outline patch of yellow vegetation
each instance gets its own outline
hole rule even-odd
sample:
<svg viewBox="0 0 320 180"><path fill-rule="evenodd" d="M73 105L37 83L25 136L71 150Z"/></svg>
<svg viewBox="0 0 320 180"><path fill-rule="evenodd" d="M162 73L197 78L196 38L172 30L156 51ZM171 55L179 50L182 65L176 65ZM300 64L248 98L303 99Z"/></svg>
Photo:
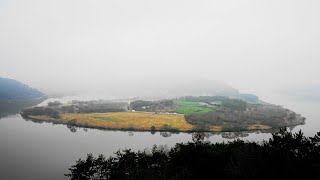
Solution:
<svg viewBox="0 0 320 180"><path fill-rule="evenodd" d="M40 116L42 115L34 116L30 116L30 118L36 121L43 121L60 123L65 124L73 120L72 124L78 124L78 125L94 127L99 128L122 129L147 130L145 131L151 130L152 125L156 128L152 130L164 130L163 127L165 125L170 128L175 129L179 131L193 131L193 126L186 121L183 114L162 114L142 112L113 112L111 113L103 113L81 114L62 114L60 119L56 119L46 116ZM254 124L247 127L248 130L261 130L270 129L270 126L258 124ZM221 126L210 126L210 131L217 132L222 131L223 127Z"/></svg>
<svg viewBox="0 0 320 180"><path fill-rule="evenodd" d="M256 124L248 126L248 130L261 130L270 129L271 127L266 125Z"/></svg>
<svg viewBox="0 0 320 180"><path fill-rule="evenodd" d="M104 113L82 114L63 114L62 117L64 124L71 120L76 120L77 123L83 125L87 125L99 127L118 129L127 129L132 128L138 130L150 130L153 125L156 130L161 130L161 127L166 124L173 128L181 131L185 131L192 130L192 125L186 122L184 115L178 114L159 114L153 113L131 112L116 112L112 113Z"/></svg>
<svg viewBox="0 0 320 180"><path fill-rule="evenodd" d="M210 131L217 132L223 131L222 130L222 126L211 126L210 129Z"/></svg>

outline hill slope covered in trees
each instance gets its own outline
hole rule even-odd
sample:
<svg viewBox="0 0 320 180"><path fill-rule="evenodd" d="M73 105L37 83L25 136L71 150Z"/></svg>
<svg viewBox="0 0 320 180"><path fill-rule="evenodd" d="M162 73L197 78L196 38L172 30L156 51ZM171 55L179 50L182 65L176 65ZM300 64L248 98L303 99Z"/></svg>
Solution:
<svg viewBox="0 0 320 180"><path fill-rule="evenodd" d="M27 107L38 104L39 103L45 99L45 95L41 92L22 83L12 79L4 78L0 77L0 117L6 116L6 115L18 113L21 110Z"/></svg>

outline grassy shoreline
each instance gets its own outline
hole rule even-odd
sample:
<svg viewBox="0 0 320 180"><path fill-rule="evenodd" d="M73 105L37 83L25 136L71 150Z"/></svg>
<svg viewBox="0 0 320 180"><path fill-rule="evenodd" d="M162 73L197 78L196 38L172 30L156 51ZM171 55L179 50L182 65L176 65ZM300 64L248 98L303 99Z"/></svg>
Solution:
<svg viewBox="0 0 320 180"><path fill-rule="evenodd" d="M134 112L115 112L113 113L103 113L81 114L61 114L61 118L52 118L48 116L28 116L27 120L28 119L37 122L46 122L56 124L62 124L71 126L89 128L109 130L137 131L156 131L179 132L227 132L232 131L236 132L243 131L262 130L266 130L273 129L269 126L263 125L251 125L246 128L240 129L233 129L227 128L220 126L208 126L204 129L200 129L193 125L192 125L185 121L184 115L178 114L160 114L156 113Z"/></svg>

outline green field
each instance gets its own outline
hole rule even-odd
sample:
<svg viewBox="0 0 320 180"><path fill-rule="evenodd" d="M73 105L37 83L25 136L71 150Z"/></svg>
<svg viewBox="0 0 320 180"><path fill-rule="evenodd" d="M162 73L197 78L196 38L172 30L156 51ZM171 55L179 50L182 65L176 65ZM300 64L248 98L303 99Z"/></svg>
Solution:
<svg viewBox="0 0 320 180"><path fill-rule="evenodd" d="M200 103L198 102L192 102L182 101L178 101L180 102L175 102L176 105L181 106L200 106Z"/></svg>
<svg viewBox="0 0 320 180"><path fill-rule="evenodd" d="M181 101L179 102L175 102L176 106L177 106L176 111L176 112L180 114L184 114L188 115L194 113L203 113L211 111L212 111L216 108L210 107L202 107L200 103L198 102L193 102Z"/></svg>

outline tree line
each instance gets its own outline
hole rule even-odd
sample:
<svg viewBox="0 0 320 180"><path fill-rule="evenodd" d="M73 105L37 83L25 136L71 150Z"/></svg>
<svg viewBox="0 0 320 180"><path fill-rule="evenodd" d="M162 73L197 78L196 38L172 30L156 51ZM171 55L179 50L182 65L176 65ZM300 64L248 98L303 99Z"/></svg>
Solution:
<svg viewBox="0 0 320 180"><path fill-rule="evenodd" d="M269 140L260 143L252 142L245 142L241 140L225 143L212 143L204 141L203 135L200 133L193 134L193 142L183 143L179 143L170 149L159 146L154 146L151 150L147 150L135 152L129 149L116 151L115 155L108 158L102 155L95 157L91 154L87 154L87 158L77 160L75 165L69 167L70 173L65 175L73 180L92 179L106 179L110 180L117 179L151 179L170 179L174 180L179 179L215 179L219 178L230 179L237 179L241 178L252 179L263 179L280 178L284 179L301 178L305 179L313 177L317 173L320 168L320 131L312 137L305 137L302 132L294 133L289 132L285 129L280 129L280 131L273 134Z"/></svg>
<svg viewBox="0 0 320 180"><path fill-rule="evenodd" d="M227 127L230 129L234 129L243 130L247 128L247 126L254 124L261 124L276 128L296 125L299 124L304 124L305 118L298 114L288 109L282 108L284 107L268 104L270 105L254 104L249 104L245 111L221 107L221 108L215 111L204 113L194 113L184 116L187 122L193 125L207 125L222 126Z"/></svg>

